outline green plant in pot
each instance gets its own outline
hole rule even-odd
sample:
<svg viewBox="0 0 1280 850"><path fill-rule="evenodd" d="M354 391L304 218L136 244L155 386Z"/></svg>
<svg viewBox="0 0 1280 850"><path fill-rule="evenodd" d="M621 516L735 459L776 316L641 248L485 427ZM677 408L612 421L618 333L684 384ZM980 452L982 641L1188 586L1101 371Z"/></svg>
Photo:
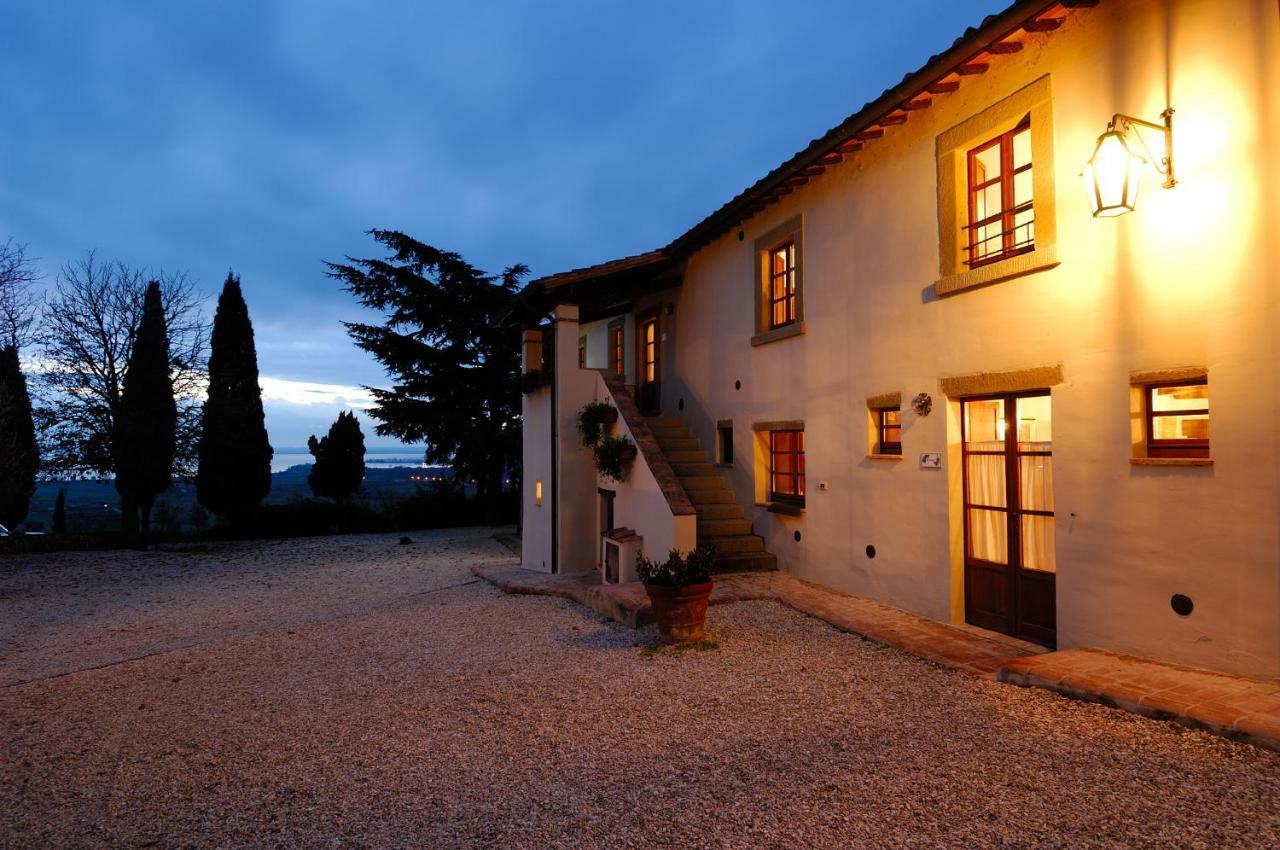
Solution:
<svg viewBox="0 0 1280 850"><path fill-rule="evenodd" d="M578 413L578 427L584 446L593 447L599 442L603 433L603 426L618 421L618 410L607 402L598 400L587 403Z"/></svg>
<svg viewBox="0 0 1280 850"><path fill-rule="evenodd" d="M637 456L636 446L626 437L607 436L601 439L594 446L594 454L597 470L606 478L620 483L626 480L627 467Z"/></svg>
<svg viewBox="0 0 1280 850"><path fill-rule="evenodd" d="M714 586L711 571L715 561L714 547L700 547L686 554L672 548L665 561L650 561L642 553L638 554L636 563L637 573L649 597L661 640L668 644L686 643L701 640L705 634L705 618L710 596Z"/></svg>

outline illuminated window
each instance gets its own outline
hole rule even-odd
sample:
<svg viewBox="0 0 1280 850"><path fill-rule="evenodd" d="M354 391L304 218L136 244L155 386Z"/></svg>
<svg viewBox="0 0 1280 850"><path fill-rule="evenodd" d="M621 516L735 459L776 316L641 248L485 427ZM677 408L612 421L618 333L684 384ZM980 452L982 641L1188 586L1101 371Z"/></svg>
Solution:
<svg viewBox="0 0 1280 850"><path fill-rule="evenodd" d="M620 326L613 326L610 330L610 341L611 363L613 371L618 375L623 375L625 370L624 363L624 343L623 328Z"/></svg>
<svg viewBox="0 0 1280 850"><path fill-rule="evenodd" d="M535 479L535 505L539 507L542 505L543 489L543 484L541 479Z"/></svg>
<svg viewBox="0 0 1280 850"><path fill-rule="evenodd" d="M653 319L643 323L641 332L643 349L642 356L643 383L650 384L656 382L657 376L657 320Z"/></svg>
<svg viewBox="0 0 1280 850"><path fill-rule="evenodd" d="M805 496L805 469L804 432L797 430L778 430L769 432L770 477L770 500L803 504Z"/></svg>
<svg viewBox="0 0 1280 850"><path fill-rule="evenodd" d="M968 266L972 268L1035 250L1031 130L1029 116L1015 128L968 151Z"/></svg>
<svg viewBox="0 0 1280 850"><path fill-rule="evenodd" d="M901 440L901 412L900 407L889 407L876 410L878 426L877 450L878 454L901 455L902 451Z"/></svg>
<svg viewBox="0 0 1280 850"><path fill-rule="evenodd" d="M1150 457L1175 457L1208 458L1210 430L1209 421L1209 395L1207 379L1174 383L1149 384L1145 387L1148 451Z"/></svg>
<svg viewBox="0 0 1280 850"><path fill-rule="evenodd" d="M796 298L796 247L793 239L769 251L769 273L770 329L782 328L797 321Z"/></svg>

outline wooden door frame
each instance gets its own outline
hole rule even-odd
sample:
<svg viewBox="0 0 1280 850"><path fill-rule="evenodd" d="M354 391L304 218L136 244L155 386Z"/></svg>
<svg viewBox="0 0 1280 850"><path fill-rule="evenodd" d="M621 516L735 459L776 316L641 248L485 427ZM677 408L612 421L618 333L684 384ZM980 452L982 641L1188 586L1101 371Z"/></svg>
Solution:
<svg viewBox="0 0 1280 850"><path fill-rule="evenodd" d="M1056 644L1056 633L1031 635L1022 621L1022 582L1026 580L1054 584L1053 597L1056 610L1056 571L1034 570L1023 565L1023 556L1021 519L1023 515L1055 517L1055 512L1023 508L1022 503L1020 458L1025 457L1052 456L1052 451L1018 451L1017 401L1023 398L1046 397L1053 399L1049 389L1034 390L966 396L960 399L962 499L961 508L963 539L963 582L965 623L973 624L969 578L971 563L976 570L1003 569L1008 584L1004 633L1052 646ZM1006 564L1001 564L973 558L970 525L970 512L974 507L970 497L969 457L996 454L995 452L973 452L969 451L967 403L1000 400L1005 427L1005 444L1000 456L1004 458L1005 488L1005 506L1002 511L1006 518ZM977 506L981 510L1002 510L991 506Z"/></svg>
<svg viewBox="0 0 1280 850"><path fill-rule="evenodd" d="M636 314L636 393L638 403L644 415L654 415L660 412L661 406L660 398L661 376L661 305L656 305ZM650 320L654 323L654 370L653 391L654 403L651 407L644 404L645 385L650 382L644 380L646 371L644 327Z"/></svg>

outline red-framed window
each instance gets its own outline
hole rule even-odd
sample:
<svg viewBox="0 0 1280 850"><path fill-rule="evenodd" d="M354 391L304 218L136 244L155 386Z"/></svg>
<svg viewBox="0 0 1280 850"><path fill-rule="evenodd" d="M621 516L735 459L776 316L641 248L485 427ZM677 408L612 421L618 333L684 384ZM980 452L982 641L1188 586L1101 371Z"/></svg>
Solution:
<svg viewBox="0 0 1280 850"><path fill-rule="evenodd" d="M800 430L778 430L769 432L770 466L770 500L803 504L805 496L805 465L804 432Z"/></svg>
<svg viewBox="0 0 1280 850"><path fill-rule="evenodd" d="M792 324L797 320L796 297L796 246L794 240L789 240L769 251L769 329L779 328Z"/></svg>
<svg viewBox="0 0 1280 850"><path fill-rule="evenodd" d="M622 327L613 327L610 331L610 347L613 371L619 375L624 374L624 339Z"/></svg>
<svg viewBox="0 0 1280 850"><path fill-rule="evenodd" d="M1033 177L1030 116L1016 127L968 151L968 267L973 268L1034 250Z"/></svg>
<svg viewBox="0 0 1280 850"><path fill-rule="evenodd" d="M1207 379L1151 384L1145 386L1148 457L1173 457L1208 458L1210 449L1209 394Z"/></svg>
<svg viewBox="0 0 1280 850"><path fill-rule="evenodd" d="M902 455L901 437L901 412L900 407L890 407L877 410L878 432L878 454Z"/></svg>

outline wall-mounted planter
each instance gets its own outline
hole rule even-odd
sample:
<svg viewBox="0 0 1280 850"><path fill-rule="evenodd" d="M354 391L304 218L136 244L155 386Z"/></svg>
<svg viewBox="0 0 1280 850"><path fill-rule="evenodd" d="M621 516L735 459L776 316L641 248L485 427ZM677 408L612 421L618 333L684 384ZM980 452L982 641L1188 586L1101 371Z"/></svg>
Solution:
<svg viewBox="0 0 1280 850"><path fill-rule="evenodd" d="M552 377L549 371L539 369L526 372L521 375L520 380L520 389L523 394L531 394L542 388L551 386L552 381Z"/></svg>
<svg viewBox="0 0 1280 850"><path fill-rule="evenodd" d="M603 477L620 483L625 481L631 465L638 456L637 447L627 437L603 437L592 447L597 469Z"/></svg>

